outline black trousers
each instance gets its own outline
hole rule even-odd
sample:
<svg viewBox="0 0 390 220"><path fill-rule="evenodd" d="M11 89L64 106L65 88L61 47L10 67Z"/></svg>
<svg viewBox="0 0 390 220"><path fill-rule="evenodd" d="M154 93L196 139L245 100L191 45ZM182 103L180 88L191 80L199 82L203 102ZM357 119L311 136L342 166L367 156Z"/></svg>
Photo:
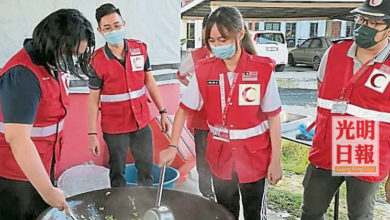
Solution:
<svg viewBox="0 0 390 220"><path fill-rule="evenodd" d="M35 189L30 182L13 180L8 179L0 177L0 220L35 220L39 214L43 212L49 205L45 203L39 194Z"/></svg>
<svg viewBox="0 0 390 220"><path fill-rule="evenodd" d="M267 190L266 189L267 186L265 182L265 178L255 182L249 183L239 183L238 178L236 173L232 173L232 180L222 180L215 176L213 176L213 181L217 202L222 205L230 211L231 211L237 220L239 219L240 207L240 194L241 192L243 210L245 220L261 220L266 219Z"/></svg>
<svg viewBox="0 0 390 220"><path fill-rule="evenodd" d="M346 182L348 215L348 219L353 220L370 220L374 219L374 215L375 197L379 188L380 182L366 182L355 177L351 176L332 176L332 171L319 168L309 163L303 182L304 192L301 220L323 220L326 212L337 190L344 181Z"/></svg>
<svg viewBox="0 0 390 220"><path fill-rule="evenodd" d="M208 196L212 194L213 194L212 183L212 174L205 156L207 143L208 130L206 130L194 129L195 151L196 149L196 163L197 169L199 176L199 189L203 196Z"/></svg>
<svg viewBox="0 0 390 220"><path fill-rule="evenodd" d="M126 186L125 175L125 169L127 152L130 146L130 149L135 161L135 165L137 169L138 181L138 185L143 186L152 186L153 182L152 172L153 160L153 143L151 130L148 125L142 129L133 132L118 134L108 134L104 133L103 137L108 147L109 155L109 163L111 187L119 187Z"/></svg>

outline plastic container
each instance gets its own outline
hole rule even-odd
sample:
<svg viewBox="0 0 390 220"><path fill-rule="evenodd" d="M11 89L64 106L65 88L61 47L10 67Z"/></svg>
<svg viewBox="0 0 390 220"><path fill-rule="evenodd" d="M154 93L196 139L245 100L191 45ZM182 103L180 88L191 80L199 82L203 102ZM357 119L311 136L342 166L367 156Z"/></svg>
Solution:
<svg viewBox="0 0 390 220"><path fill-rule="evenodd" d="M110 188L109 169L104 167L95 165L86 164L84 165L78 165L70 168L65 171L59 178L57 183L58 187L64 191L67 197L87 192L101 189Z"/></svg>
<svg viewBox="0 0 390 220"><path fill-rule="evenodd" d="M163 187L167 189L173 189L177 180L178 180L180 176L179 172L175 168L168 166L167 166L165 175L164 180ZM134 163L130 164L126 164L125 174L125 178L128 186L137 186L137 170ZM160 169L157 164L153 164L153 168L152 172L153 176L153 187L157 187L158 185L159 178L160 174Z"/></svg>

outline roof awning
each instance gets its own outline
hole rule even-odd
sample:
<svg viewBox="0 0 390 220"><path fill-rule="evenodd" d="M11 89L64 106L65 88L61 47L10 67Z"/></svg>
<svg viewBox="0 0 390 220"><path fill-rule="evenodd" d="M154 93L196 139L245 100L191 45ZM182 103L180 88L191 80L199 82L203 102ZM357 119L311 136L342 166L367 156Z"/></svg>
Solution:
<svg viewBox="0 0 390 220"><path fill-rule="evenodd" d="M362 4L365 0L299 0L301 1L293 0L194 0L182 7L181 12L182 19L189 20L197 20L201 19L206 15L220 6L234 6L238 8L246 20L280 21L289 20L313 20L336 19L345 19L350 17L350 11Z"/></svg>

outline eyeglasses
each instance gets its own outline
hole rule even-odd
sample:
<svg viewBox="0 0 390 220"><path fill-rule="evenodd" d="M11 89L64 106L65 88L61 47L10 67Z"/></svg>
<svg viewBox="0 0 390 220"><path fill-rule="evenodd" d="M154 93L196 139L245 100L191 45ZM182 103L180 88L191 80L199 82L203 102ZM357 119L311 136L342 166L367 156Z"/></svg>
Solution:
<svg viewBox="0 0 390 220"><path fill-rule="evenodd" d="M383 22L379 22L376 20L364 17L361 15L356 15L354 19L354 22L357 24L362 24L367 26L371 28L375 28L379 25L387 25L387 23Z"/></svg>

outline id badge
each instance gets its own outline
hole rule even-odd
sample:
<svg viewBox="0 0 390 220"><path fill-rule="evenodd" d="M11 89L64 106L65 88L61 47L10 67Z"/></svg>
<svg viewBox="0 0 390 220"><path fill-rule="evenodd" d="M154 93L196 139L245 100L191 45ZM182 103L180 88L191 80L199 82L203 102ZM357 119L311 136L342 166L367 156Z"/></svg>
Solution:
<svg viewBox="0 0 390 220"><path fill-rule="evenodd" d="M143 55L140 55L136 56L130 56L130 58L132 69L134 72L137 71L142 71L144 68L144 59Z"/></svg>
<svg viewBox="0 0 390 220"><path fill-rule="evenodd" d="M229 142L229 130L225 127L219 126L215 126L216 130L218 130L213 133L213 139L222 141L227 142Z"/></svg>
<svg viewBox="0 0 390 220"><path fill-rule="evenodd" d="M347 109L347 102L345 101L339 101L332 105L331 113L340 114L345 114Z"/></svg>

